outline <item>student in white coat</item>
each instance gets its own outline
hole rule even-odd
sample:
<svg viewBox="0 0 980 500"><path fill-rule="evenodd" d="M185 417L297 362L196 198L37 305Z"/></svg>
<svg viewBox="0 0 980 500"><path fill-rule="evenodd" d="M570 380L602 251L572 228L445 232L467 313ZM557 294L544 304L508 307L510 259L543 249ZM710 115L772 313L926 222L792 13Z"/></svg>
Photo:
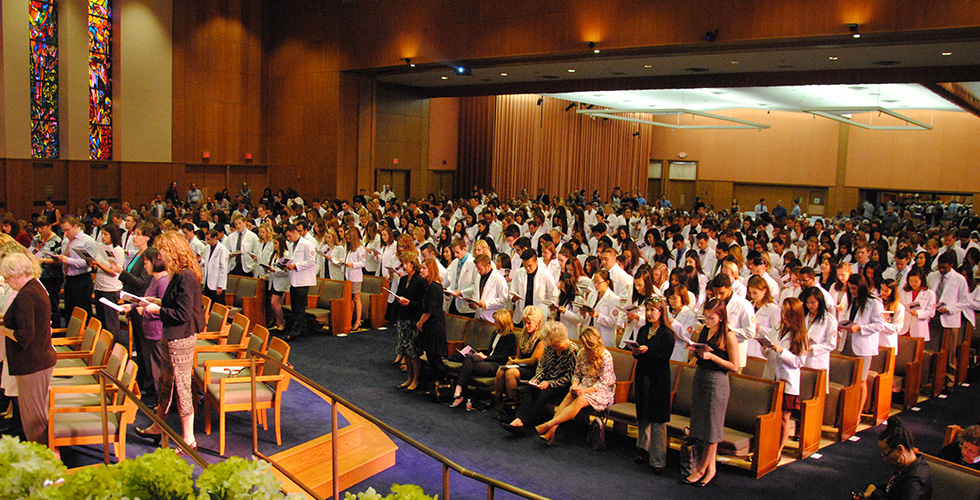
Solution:
<svg viewBox="0 0 980 500"><path fill-rule="evenodd" d="M915 338L923 338L927 343L930 339L930 321L935 314L935 306L936 300L934 292L926 287L926 279L924 270L920 268L912 268L908 274L906 284L899 289L899 299L905 306L907 316L904 325L904 329L900 334L906 334Z"/></svg>
<svg viewBox="0 0 980 500"><path fill-rule="evenodd" d="M710 286L714 294L714 297L726 302L727 326L734 333L739 344L737 360L733 360L739 369L744 368L747 356L746 343L756 335L756 319L753 305L745 299L733 294L730 277L725 274L720 273L711 281Z"/></svg>
<svg viewBox="0 0 980 500"><path fill-rule="evenodd" d="M808 287L803 289L799 297L806 310L805 323L810 343L810 349L804 362L805 367L829 372L830 360L830 353L837 349L838 341L838 324L837 317L833 310L829 309L825 301L826 297L822 291L816 287ZM826 392L829 392L829 384Z"/></svg>
<svg viewBox="0 0 980 500"><path fill-rule="evenodd" d="M545 319L548 319L549 303L557 302L558 290L550 272L539 268L537 256L533 250L525 250L521 256L522 262L522 267L512 274L512 278L510 290L512 303L514 301L514 320L516 324L522 323L523 311L526 306L533 305L545 312Z"/></svg>
<svg viewBox="0 0 980 500"><path fill-rule="evenodd" d="M618 312L617 308L620 304L620 299L610 288L611 282L608 270L601 269L592 277L597 291L590 293L585 302L585 307L579 307L577 311L578 315L585 319L588 326L593 326L598 330L604 345L611 347L616 345L616 328Z"/></svg>
<svg viewBox="0 0 980 500"><path fill-rule="evenodd" d="M882 282L879 296L883 304L883 317L885 324L883 329L879 335L879 346L893 348L897 355L898 345L898 336L903 329L906 315L904 307L898 297L898 286L894 279L887 279Z"/></svg>
<svg viewBox="0 0 980 500"><path fill-rule="evenodd" d="M231 234L227 236L225 243L230 252L229 257L229 274L240 276L251 276L256 265L259 242L258 236L246 227L245 220L242 215L237 214L232 217L232 224L235 229Z"/></svg>
<svg viewBox="0 0 980 500"><path fill-rule="evenodd" d="M784 391L782 409L782 420L780 446L777 456L781 456L783 449L789 439L789 423L792 412L800 410L800 381L801 369L808 354L810 345L807 330L804 323L804 308L800 300L790 297L785 300L781 308L780 323L767 332L768 343L764 349L767 360L763 378L784 382Z"/></svg>
<svg viewBox="0 0 980 500"><path fill-rule="evenodd" d="M773 329L780 321L780 306L775 303L769 287L765 279L760 276L754 275L749 278L747 288L748 298L752 304L755 312L757 327L761 333L765 329ZM759 341L753 339L746 342L747 357L765 358L766 356Z"/></svg>
<svg viewBox="0 0 980 500"><path fill-rule="evenodd" d="M218 241L218 231L211 229L206 236L207 249L206 264L203 269L205 285L204 290L204 295L213 301L225 305L224 292L227 284L229 253L228 249Z"/></svg>
<svg viewBox="0 0 980 500"><path fill-rule="evenodd" d="M957 256L953 251L942 253L938 258L938 270L929 274L928 282L929 288L933 290L936 296L936 312L939 316L939 321L932 320L931 325L933 332L938 332L942 329L950 329L954 330L953 339L955 344L959 343L958 334L962 323L963 311L969 309L972 303L966 279L958 272L954 270L957 265ZM956 349L949 349L949 368L955 368L956 356ZM955 373L951 371L947 373Z"/></svg>
<svg viewBox="0 0 980 500"><path fill-rule="evenodd" d="M344 279L351 282L352 299L354 304L354 322L351 332L355 331L360 328L362 316L361 286L363 281L363 272L366 262L366 249L362 243L360 232L356 226L351 226L347 229L346 238L346 253L343 265L344 267ZM344 336L346 335L338 331L337 336Z"/></svg>
<svg viewBox="0 0 980 500"><path fill-rule="evenodd" d="M562 274L562 279L558 282L559 294L557 302L551 311L555 318L567 328L569 340L578 340L580 332L586 327L588 323L587 319L578 314L578 308L573 306L575 302L583 293L587 297L589 293L587 289L583 292L579 287L578 281L574 278L572 274L566 272ZM573 263L578 261L572 259Z"/></svg>
<svg viewBox="0 0 980 500"><path fill-rule="evenodd" d="M607 247L600 252L600 260L603 268L609 272L612 290L619 298L628 298L632 296L633 292L633 277L628 274L617 262L617 253L611 248Z"/></svg>
<svg viewBox="0 0 980 500"><path fill-rule="evenodd" d="M306 310L309 287L314 286L317 278L316 251L314 244L300 235L296 225L291 224L286 227L286 236L291 262L287 267L289 271L290 293L292 308L292 327L289 333L282 338L288 342L302 335L306 332Z"/></svg>
<svg viewBox="0 0 980 500"><path fill-rule="evenodd" d="M618 323L622 325L623 334L617 347L621 349L629 349L624 342L629 341L635 341L637 333L646 323L646 314L645 309L646 303L651 297L660 295L660 291L655 289L650 271L645 268L640 268L634 277L633 293L624 307L633 310L620 312Z"/></svg>
<svg viewBox="0 0 980 500"><path fill-rule="evenodd" d="M449 305L448 313L469 317L474 317L474 309L461 297L472 297L475 280L478 274L473 257L467 251L467 245L464 239L456 238L451 242L451 248L455 258L448 267L443 283L445 290L456 297Z"/></svg>
<svg viewBox="0 0 980 500"><path fill-rule="evenodd" d="M671 360L686 363L691 351L687 350L686 346L697 326L698 321L696 313L690 300L691 295L685 285L679 284L670 287L667 291L667 298L669 306L667 323L675 332L675 342Z"/></svg>
<svg viewBox="0 0 980 500"><path fill-rule="evenodd" d="M845 311L838 326L849 335L850 352L845 348L845 354L852 354L863 359L861 394L859 408L864 408L868 393L867 380L871 360L879 351L879 335L884 328L883 309L882 301L871 295L870 289L864 276L859 274L854 274L847 280L848 294L848 307Z"/></svg>
<svg viewBox="0 0 980 500"><path fill-rule="evenodd" d="M497 271L493 269L492 261L488 255L483 254L472 257L477 271L476 282L473 288L473 298L476 302L475 314L477 319L489 322L494 322L493 314L498 310L505 308L507 304L508 288L505 278Z"/></svg>

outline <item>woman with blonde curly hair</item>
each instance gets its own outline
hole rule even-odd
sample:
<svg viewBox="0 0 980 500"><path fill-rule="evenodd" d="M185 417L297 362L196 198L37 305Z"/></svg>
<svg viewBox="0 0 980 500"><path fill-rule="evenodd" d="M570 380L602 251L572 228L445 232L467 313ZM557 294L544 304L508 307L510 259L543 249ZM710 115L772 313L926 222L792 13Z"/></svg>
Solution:
<svg viewBox="0 0 980 500"><path fill-rule="evenodd" d="M604 411L613 403L616 379L611 355L605 347L598 331L593 327L588 327L579 335L582 346L576 357L574 373L569 391L557 408L552 419L539 425L535 428L540 438L550 445L554 438L557 427L562 423L574 419L582 409L590 406L597 411Z"/></svg>
<svg viewBox="0 0 980 500"><path fill-rule="evenodd" d="M202 301L201 279L202 273L198 262L186 239L177 231L166 231L156 238L154 245L159 251L171 279L159 304L145 302L143 306L146 312L159 315L163 325L161 345L161 372L156 386L158 397L157 415L164 420L169 411L174 389L177 393L177 400L184 442L193 449L197 444L194 434L194 409L191 382L196 334L204 329L204 313ZM159 442L162 430L154 423L147 429L136 428L137 435Z"/></svg>

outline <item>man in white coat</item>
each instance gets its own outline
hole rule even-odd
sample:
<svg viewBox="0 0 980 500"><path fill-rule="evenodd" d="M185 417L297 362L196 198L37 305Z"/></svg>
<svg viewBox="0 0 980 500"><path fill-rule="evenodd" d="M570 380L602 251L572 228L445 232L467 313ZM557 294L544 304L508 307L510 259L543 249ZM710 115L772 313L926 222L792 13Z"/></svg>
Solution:
<svg viewBox="0 0 980 500"><path fill-rule="evenodd" d="M290 341L304 334L306 330L306 311L309 287L316 285L317 270L315 246L301 236L296 225L290 224L286 230L287 247L289 251L290 263L286 266L289 272L291 309L292 309L292 327L289 334L283 337L285 341Z"/></svg>
<svg viewBox="0 0 980 500"><path fill-rule="evenodd" d="M447 269L443 283L445 290L456 297L449 305L449 313L469 317L474 317L474 309L461 297L472 297L477 272L473 257L467 252L465 240L456 237L450 245L455 258Z"/></svg>
<svg viewBox="0 0 980 500"><path fill-rule="evenodd" d="M226 245L230 252L229 274L240 276L251 276L256 265L257 249L259 245L258 236L246 227L244 216L236 214L232 219L232 224L235 229L226 239Z"/></svg>
<svg viewBox="0 0 980 500"><path fill-rule="evenodd" d="M950 329L954 332L953 337L954 345L958 345L961 340L959 334L964 310L969 309L970 295L966 280L960 273L953 270L957 263L957 255L951 251L940 254L938 260L938 271L931 272L927 279L928 287L936 294L936 312L939 317L938 321L934 318L929 326L933 335L941 334L943 329ZM955 368L956 354L956 349L949 349L949 368Z"/></svg>
<svg viewBox="0 0 980 500"><path fill-rule="evenodd" d="M528 305L538 306L544 313L547 320L550 313L549 303L556 303L559 293L551 271L539 269L537 256L533 250L527 249L522 255L522 267L516 271L512 280L510 289L511 299L514 303L514 325L522 324L523 309Z"/></svg>
<svg viewBox="0 0 980 500"><path fill-rule="evenodd" d="M473 289L477 319L493 323L493 314L507 305L508 295L508 288L506 280L497 270L493 269L492 262L488 255L478 255L473 258L477 272Z"/></svg>
<svg viewBox="0 0 980 500"><path fill-rule="evenodd" d="M610 276L612 290L620 299L627 300L631 300L633 293L633 278L618 264L616 252L612 248L606 247L600 253L600 259L602 267L608 271Z"/></svg>
<svg viewBox="0 0 980 500"><path fill-rule="evenodd" d="M205 281L204 294L214 302L224 304L224 289L226 288L228 273L228 263L229 253L226 247L218 242L219 235L217 230L212 229L207 234L206 241L208 248L206 249L207 255L203 275Z"/></svg>
<svg viewBox="0 0 980 500"><path fill-rule="evenodd" d="M739 358L736 363L740 370L745 366L747 357L746 342L756 336L756 323L754 309L751 303L733 293L730 277L721 273L711 281L709 286L714 291L714 296L726 302L727 320L728 327L735 335L739 343Z"/></svg>

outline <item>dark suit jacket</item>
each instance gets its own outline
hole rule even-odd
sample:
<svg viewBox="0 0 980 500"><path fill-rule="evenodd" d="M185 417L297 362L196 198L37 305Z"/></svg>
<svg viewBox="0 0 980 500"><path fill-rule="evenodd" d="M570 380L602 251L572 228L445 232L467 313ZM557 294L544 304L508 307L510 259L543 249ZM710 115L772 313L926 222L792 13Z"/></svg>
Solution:
<svg viewBox="0 0 980 500"><path fill-rule="evenodd" d="M913 462L893 475L888 484L878 486L871 496L871 500L927 500L931 498L933 491L929 466L924 457L920 454Z"/></svg>
<svg viewBox="0 0 980 500"><path fill-rule="evenodd" d="M663 325L655 331L651 331L651 325L647 324L638 331L636 339L637 344L648 346L647 352L636 356L637 362L635 380L636 408L637 416L640 420L663 423L670 420L670 359L674 346L674 331Z"/></svg>
<svg viewBox="0 0 980 500"><path fill-rule="evenodd" d="M5 327L13 330L16 341L9 338L5 338L7 361L11 375L29 375L53 367L57 361L57 356L51 342L51 308L49 296L38 280L33 279L24 285L11 304L4 317Z"/></svg>
<svg viewBox="0 0 980 500"><path fill-rule="evenodd" d="M398 320L410 320L413 324L417 323L423 313L423 299L427 286L426 280L421 277L418 272L415 272L410 280L405 277L400 278L397 294L409 300L408 306L401 306L397 301L392 304L399 305Z"/></svg>
<svg viewBox="0 0 980 500"><path fill-rule="evenodd" d="M120 274L119 278L123 285L123 290L128 293L141 296L143 295L153 278L145 270L143 254L142 253L133 259L132 268L132 272L125 271L129 266L125 266L123 271Z"/></svg>
<svg viewBox="0 0 980 500"><path fill-rule="evenodd" d="M506 363L509 357L516 356L517 354L517 340L515 335L511 333L503 336L497 341L497 344L487 357L486 361L501 365ZM500 333L495 333L494 337L498 336ZM491 346L493 346L493 339L491 339Z"/></svg>
<svg viewBox="0 0 980 500"><path fill-rule="evenodd" d="M195 334L203 330L205 322L200 281L190 269L185 268L172 277L161 301L161 308L160 315L163 326L163 340L171 340L185 338Z"/></svg>

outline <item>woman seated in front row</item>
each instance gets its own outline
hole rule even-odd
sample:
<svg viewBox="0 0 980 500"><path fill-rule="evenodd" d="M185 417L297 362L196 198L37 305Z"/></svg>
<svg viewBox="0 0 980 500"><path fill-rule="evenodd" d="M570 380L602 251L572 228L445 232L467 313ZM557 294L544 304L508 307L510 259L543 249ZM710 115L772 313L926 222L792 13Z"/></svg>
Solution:
<svg viewBox="0 0 980 500"><path fill-rule="evenodd" d="M563 399L569 390L575 365L578 346L568 339L566 327L557 321L548 321L544 328L543 341L546 345L534 375L528 382L530 386L523 396L515 418L510 423L502 422L505 429L516 434L522 434L526 429L525 425L535 425L543 420L544 405L557 403Z"/></svg>
<svg viewBox="0 0 980 500"><path fill-rule="evenodd" d="M569 391L557 408L552 419L536 427L539 437L550 445L554 438L558 424L574 419L582 409L590 406L597 411L603 411L613 404L616 381L612 356L605 347L598 331L593 327L588 327L579 335L582 346L576 358L574 373Z"/></svg>
<svg viewBox="0 0 980 500"><path fill-rule="evenodd" d="M509 358L506 365L500 367L496 373L494 392L496 412L496 417L502 421L509 421L511 417L505 416L508 403L513 404L517 396L517 387L520 380L529 380L535 373L537 364L544 352L545 342L541 341L540 329L543 319L543 312L537 306L527 306L523 311L524 330L517 337L517 353Z"/></svg>
<svg viewBox="0 0 980 500"><path fill-rule="evenodd" d="M489 349L489 354L485 354L475 351L470 352L461 359L462 363L454 392L454 400L450 406L454 408L460 406L464 400L462 393L473 376L489 376L497 373L498 369L517 353L517 341L513 331L512 313L504 308L493 313L495 331Z"/></svg>

